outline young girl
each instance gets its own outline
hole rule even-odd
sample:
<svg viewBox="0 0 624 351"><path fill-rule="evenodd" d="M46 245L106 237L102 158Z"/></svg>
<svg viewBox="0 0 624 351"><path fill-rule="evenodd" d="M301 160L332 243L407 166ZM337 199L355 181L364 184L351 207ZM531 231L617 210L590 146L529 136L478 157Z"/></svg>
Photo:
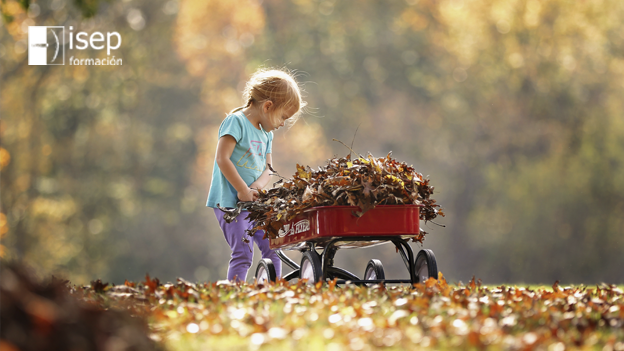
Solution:
<svg viewBox="0 0 624 351"><path fill-rule="evenodd" d="M291 125L297 120L299 112L306 104L302 99L299 87L293 76L281 70L260 70L254 74L246 85L243 96L247 104L231 111L219 127L216 156L208 199L207 206L213 208L226 240L232 251L227 276L228 280L245 281L253 258L253 251L250 244L243 242L245 231L251 227L252 223L245 219L247 215L246 211L240 214L234 222L227 224L223 218L224 213L217 208L217 204L227 208L235 208L237 201L252 201L258 199L258 190L263 188L270 180L270 171L266 165L272 163L272 147L273 131L287 124ZM270 249L268 239L263 239L264 232L258 231L253 235L253 239L262 253L262 257L271 259L275 267L277 276L281 277L281 261L274 251Z"/></svg>

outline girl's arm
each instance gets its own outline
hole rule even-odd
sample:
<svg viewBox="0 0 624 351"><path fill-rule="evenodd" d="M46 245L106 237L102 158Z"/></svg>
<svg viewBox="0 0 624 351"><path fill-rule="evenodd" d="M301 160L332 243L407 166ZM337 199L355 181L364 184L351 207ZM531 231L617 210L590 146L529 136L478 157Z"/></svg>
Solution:
<svg viewBox="0 0 624 351"><path fill-rule="evenodd" d="M249 187L254 189L258 189L258 190L262 189L266 186L270 179L270 176L271 172L268 166L267 166L264 171L258 179L252 183ZM266 160L267 164L272 164L272 157L271 153L267 153L269 154L266 154Z"/></svg>
<svg viewBox="0 0 624 351"><path fill-rule="evenodd" d="M239 200L244 201L255 201L258 197L258 192L254 189L250 189L239 174L230 159L237 141L230 135L224 135L219 139L216 152L216 161L221 171L226 178L232 185L238 193L237 195Z"/></svg>

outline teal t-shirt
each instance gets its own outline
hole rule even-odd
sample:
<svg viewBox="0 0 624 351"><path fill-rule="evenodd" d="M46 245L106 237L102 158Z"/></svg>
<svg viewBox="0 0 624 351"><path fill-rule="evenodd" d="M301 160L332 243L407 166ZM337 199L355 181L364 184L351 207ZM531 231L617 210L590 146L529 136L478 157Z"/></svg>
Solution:
<svg viewBox="0 0 624 351"><path fill-rule="evenodd" d="M237 142L230 159L235 166L239 174L248 186L260 177L266 167L266 154L271 153L273 133L257 129L247 118L242 111L239 111L227 116L221 124L218 133L218 139L225 135L231 135ZM215 158L211 184L206 206L216 208L218 203L221 207L235 207L238 201L237 192L230 182L226 179L219 168Z"/></svg>

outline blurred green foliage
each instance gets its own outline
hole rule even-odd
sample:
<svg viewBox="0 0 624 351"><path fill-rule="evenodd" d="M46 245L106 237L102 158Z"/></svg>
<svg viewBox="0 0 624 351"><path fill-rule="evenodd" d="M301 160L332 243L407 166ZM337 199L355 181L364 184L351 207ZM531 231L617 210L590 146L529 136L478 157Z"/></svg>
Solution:
<svg viewBox="0 0 624 351"><path fill-rule="evenodd" d="M299 71L312 112L291 130L276 136L274 158L281 175L291 175L295 162L316 165L335 154L347 152L332 137L349 143L359 125L353 148L381 156L389 151L431 178L446 213L446 229L429 225L425 245L437 253L439 269L452 281L477 276L488 282L564 283L624 282L624 245L624 83L624 3L614 0L587 2L521 0L505 1L418 0L381 2L290 1L228 2L195 0L98 2L93 18L72 3L57 0L32 4L27 14L17 2L3 2L4 25L0 33L2 131L2 213L6 213L5 256L24 259L45 271L60 271L79 283L99 277L117 282L141 277L146 271L167 280L179 276L204 280L223 279L230 255L211 211L204 206L211 175L217 128L225 112L241 104L240 91L249 74L261 66L286 66ZM114 55L123 59L122 67L27 66L27 25L71 25L78 30L122 33L123 43ZM387 277L404 271L393 250L370 250L386 263ZM345 252L344 265L359 275L370 257ZM100 51L73 52L76 57L101 57Z"/></svg>

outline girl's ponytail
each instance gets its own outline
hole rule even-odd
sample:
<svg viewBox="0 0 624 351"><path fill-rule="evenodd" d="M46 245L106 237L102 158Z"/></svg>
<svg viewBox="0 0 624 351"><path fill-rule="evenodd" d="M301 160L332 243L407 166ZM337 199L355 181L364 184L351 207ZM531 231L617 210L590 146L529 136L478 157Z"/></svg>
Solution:
<svg viewBox="0 0 624 351"><path fill-rule="evenodd" d="M229 114L233 114L234 113L242 110L250 106L252 106L251 105L253 101L253 97L251 95L248 100L246 105L236 108L229 112Z"/></svg>

